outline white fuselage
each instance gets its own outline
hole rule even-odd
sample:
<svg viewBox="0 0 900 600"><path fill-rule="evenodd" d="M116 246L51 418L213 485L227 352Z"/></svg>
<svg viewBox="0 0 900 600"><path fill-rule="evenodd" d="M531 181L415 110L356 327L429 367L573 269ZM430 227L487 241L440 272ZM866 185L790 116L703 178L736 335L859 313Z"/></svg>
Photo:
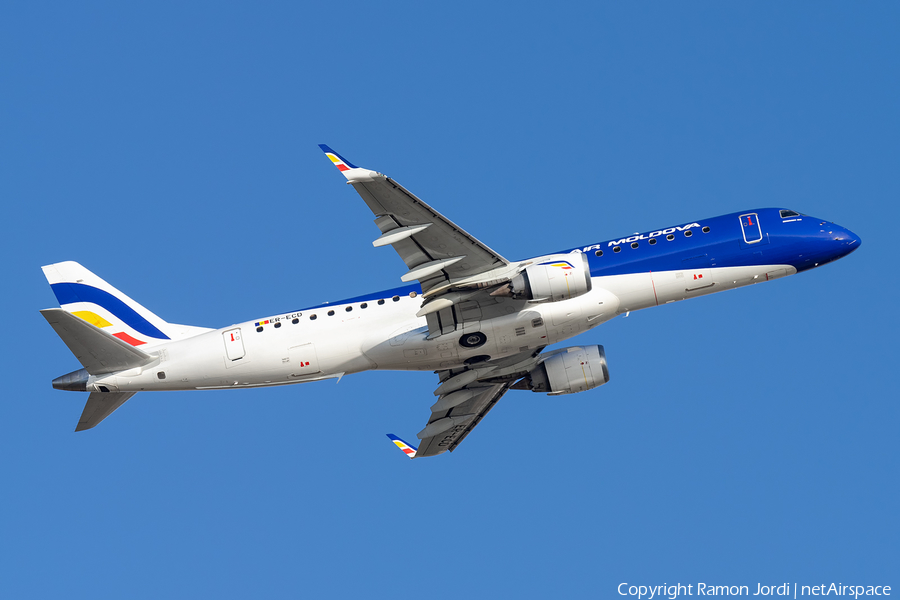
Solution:
<svg viewBox="0 0 900 600"><path fill-rule="evenodd" d="M333 378L368 370L439 370L463 367L466 360L480 355L498 359L557 343L593 328L619 314L735 288L795 273L796 269L789 265L759 265L626 274L592 278L593 290L581 296L560 302L528 303L525 309L468 324L459 331L429 340L425 317L415 317L422 304L421 295L339 304L237 324L177 341L165 341L145 348L159 359L147 366L102 376L90 376L87 391L122 391L218 389L291 384ZM458 343L460 335L480 330L488 339L480 348L465 348Z"/></svg>

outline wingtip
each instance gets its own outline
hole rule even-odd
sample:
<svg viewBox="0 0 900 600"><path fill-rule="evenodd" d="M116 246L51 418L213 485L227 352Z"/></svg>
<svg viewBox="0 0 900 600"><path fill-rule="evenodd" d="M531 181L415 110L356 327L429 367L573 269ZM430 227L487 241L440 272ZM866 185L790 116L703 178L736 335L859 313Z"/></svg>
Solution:
<svg viewBox="0 0 900 600"><path fill-rule="evenodd" d="M339 170L344 171L346 168L353 169L359 168L335 151L326 144L319 144L320 149L323 151Z"/></svg>
<svg viewBox="0 0 900 600"><path fill-rule="evenodd" d="M417 447L412 446L397 436L393 434L386 434L389 439L402 451L411 459L415 458L417 451Z"/></svg>

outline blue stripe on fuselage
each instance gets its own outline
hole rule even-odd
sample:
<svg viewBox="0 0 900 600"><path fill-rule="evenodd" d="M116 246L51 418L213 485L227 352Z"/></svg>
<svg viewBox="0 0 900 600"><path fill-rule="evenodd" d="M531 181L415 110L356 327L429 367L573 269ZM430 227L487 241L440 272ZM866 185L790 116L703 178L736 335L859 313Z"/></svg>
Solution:
<svg viewBox="0 0 900 600"><path fill-rule="evenodd" d="M389 299L395 296L407 296L414 291L418 295L422 293L421 284L415 283L391 289L372 293L332 302L327 302L301 309L294 312L306 311L342 305L373 301L381 299Z"/></svg>

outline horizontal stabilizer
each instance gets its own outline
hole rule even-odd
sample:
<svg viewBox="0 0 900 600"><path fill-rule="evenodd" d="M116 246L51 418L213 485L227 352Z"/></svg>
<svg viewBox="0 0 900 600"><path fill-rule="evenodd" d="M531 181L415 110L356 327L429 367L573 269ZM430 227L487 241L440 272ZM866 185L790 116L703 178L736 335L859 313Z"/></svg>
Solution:
<svg viewBox="0 0 900 600"><path fill-rule="evenodd" d="M116 410L126 401L133 396L136 392L113 393L93 392L89 397L75 431L81 431L93 428Z"/></svg>
<svg viewBox="0 0 900 600"><path fill-rule="evenodd" d="M78 317L62 309L45 309L40 312L88 372L93 375L109 373L145 365L153 361L153 357Z"/></svg>

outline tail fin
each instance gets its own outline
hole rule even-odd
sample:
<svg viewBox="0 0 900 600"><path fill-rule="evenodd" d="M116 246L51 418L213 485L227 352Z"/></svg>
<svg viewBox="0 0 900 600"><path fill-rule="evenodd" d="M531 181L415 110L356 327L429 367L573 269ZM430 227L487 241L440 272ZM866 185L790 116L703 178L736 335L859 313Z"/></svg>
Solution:
<svg viewBox="0 0 900 600"><path fill-rule="evenodd" d="M133 347L145 345L149 347L168 340L190 337L208 329L171 324L160 318L76 262L69 261L41 267L63 310L110 334Z"/></svg>
<svg viewBox="0 0 900 600"><path fill-rule="evenodd" d="M415 458L417 452L417 448L410 445L397 436L392 434L386 434L393 443L411 459Z"/></svg>

